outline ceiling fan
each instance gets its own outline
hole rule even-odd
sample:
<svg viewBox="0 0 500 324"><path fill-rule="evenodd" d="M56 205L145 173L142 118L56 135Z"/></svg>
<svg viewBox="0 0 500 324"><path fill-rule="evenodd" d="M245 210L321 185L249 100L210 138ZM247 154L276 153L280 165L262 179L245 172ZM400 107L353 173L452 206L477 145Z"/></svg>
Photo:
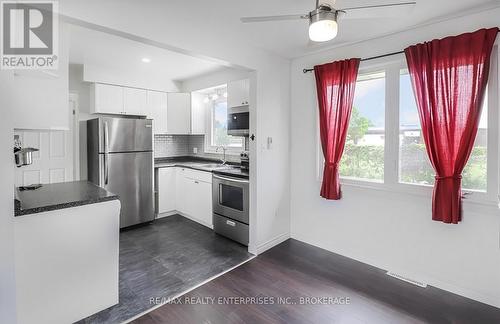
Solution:
<svg viewBox="0 0 500 324"><path fill-rule="evenodd" d="M311 41L318 42L323 42L331 40L337 36L338 30L338 22L339 18L362 18L373 17L367 10L395 8L412 8L416 3L416 1L405 2L354 7L338 9L334 7L336 1L328 1L333 4L325 3L321 3L317 0L315 9L305 14L287 15L252 17L242 17L240 22L247 23L262 22L286 20L296 20L305 19L309 20L309 37ZM380 10L376 10L375 14L379 14Z"/></svg>

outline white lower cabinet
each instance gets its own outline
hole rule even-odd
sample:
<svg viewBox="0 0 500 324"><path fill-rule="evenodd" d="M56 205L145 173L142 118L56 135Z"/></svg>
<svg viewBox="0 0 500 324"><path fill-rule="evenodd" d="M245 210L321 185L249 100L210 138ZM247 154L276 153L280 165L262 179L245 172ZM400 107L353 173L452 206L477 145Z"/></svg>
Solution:
<svg viewBox="0 0 500 324"><path fill-rule="evenodd" d="M158 210L159 214L172 212L176 210L176 188L175 184L176 178L176 168L170 167L158 169L158 189L159 193Z"/></svg>
<svg viewBox="0 0 500 324"><path fill-rule="evenodd" d="M189 218L205 226L212 228L213 224L212 219L212 195L211 172L200 171L179 167L159 168L158 185L159 195L159 213L171 213L176 211Z"/></svg>

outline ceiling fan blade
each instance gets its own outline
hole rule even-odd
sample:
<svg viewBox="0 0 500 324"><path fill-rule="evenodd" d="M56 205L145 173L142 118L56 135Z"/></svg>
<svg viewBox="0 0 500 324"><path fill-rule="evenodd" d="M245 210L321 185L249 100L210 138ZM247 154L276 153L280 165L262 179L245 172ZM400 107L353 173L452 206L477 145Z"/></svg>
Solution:
<svg viewBox="0 0 500 324"><path fill-rule="evenodd" d="M338 10L346 12L346 14L342 15L342 19L357 19L378 18L399 17L403 17L411 12L411 10L415 7L416 3L414 0L410 2L405 2L389 4L385 4L373 5L357 7L343 8Z"/></svg>
<svg viewBox="0 0 500 324"><path fill-rule="evenodd" d="M308 19L308 15L306 14L297 14L295 15L284 15L272 16L250 17L244 17L240 18L241 22L244 23L264 22L273 21L295 20L304 19Z"/></svg>

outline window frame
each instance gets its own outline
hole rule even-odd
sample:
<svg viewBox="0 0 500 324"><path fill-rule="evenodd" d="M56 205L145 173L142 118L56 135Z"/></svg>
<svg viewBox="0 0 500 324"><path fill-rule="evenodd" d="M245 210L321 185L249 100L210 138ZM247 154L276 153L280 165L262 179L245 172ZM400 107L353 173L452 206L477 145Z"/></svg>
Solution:
<svg viewBox="0 0 500 324"><path fill-rule="evenodd" d="M222 151L216 152L217 146L212 145L212 141L214 130L213 126L214 124L214 110L216 102L227 102L227 98L220 98L215 101L211 101L208 105L208 112L206 115L206 129L204 151L205 153L216 154L222 154ZM244 149L245 144L243 136L241 137L242 146L237 148L235 147L226 146L226 155L239 155Z"/></svg>
<svg viewBox="0 0 500 324"><path fill-rule="evenodd" d="M408 67L404 55L400 55L369 61L365 61L360 64L359 75L385 71L385 133L384 156L384 177L382 182L340 176L341 184L370 190L380 190L405 193L413 195L426 196L432 196L433 185L404 183L399 181L399 132L400 122L399 117L400 109L399 104L400 88L400 71ZM487 146L487 187L486 191L463 189L465 201L473 203L497 206L499 198L499 154L500 150L499 129L500 122L499 107L499 99L500 87L499 72L500 58L498 54L498 39L492 50L488 87ZM317 179L321 182L324 162L319 131L319 116L318 109L316 109Z"/></svg>

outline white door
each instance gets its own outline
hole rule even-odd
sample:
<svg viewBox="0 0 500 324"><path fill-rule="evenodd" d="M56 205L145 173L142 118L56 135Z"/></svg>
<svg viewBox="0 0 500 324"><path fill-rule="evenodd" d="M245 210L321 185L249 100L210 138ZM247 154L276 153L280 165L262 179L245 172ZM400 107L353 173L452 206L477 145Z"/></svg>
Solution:
<svg viewBox="0 0 500 324"><path fill-rule="evenodd" d="M178 134L178 135L191 133L191 93L168 93L167 112L167 130L169 134Z"/></svg>
<svg viewBox="0 0 500 324"><path fill-rule="evenodd" d="M123 87L113 85L94 83L91 88L91 113L123 114L125 113L124 106L124 97Z"/></svg>
<svg viewBox="0 0 500 324"><path fill-rule="evenodd" d="M204 135L206 127L207 119L207 113L206 115L207 108L205 102L204 104L205 95L198 93L191 93L191 134Z"/></svg>
<svg viewBox="0 0 500 324"><path fill-rule="evenodd" d="M133 115L146 115L147 99L147 91L142 89L124 87L123 94L124 110L126 114Z"/></svg>
<svg viewBox="0 0 500 324"><path fill-rule="evenodd" d="M176 167L158 168L158 213L165 213L173 211L176 209Z"/></svg>
<svg viewBox="0 0 500 324"><path fill-rule="evenodd" d="M153 119L153 134L163 134L167 133L167 93L155 91L147 91L147 102L148 100L147 109L147 117Z"/></svg>

